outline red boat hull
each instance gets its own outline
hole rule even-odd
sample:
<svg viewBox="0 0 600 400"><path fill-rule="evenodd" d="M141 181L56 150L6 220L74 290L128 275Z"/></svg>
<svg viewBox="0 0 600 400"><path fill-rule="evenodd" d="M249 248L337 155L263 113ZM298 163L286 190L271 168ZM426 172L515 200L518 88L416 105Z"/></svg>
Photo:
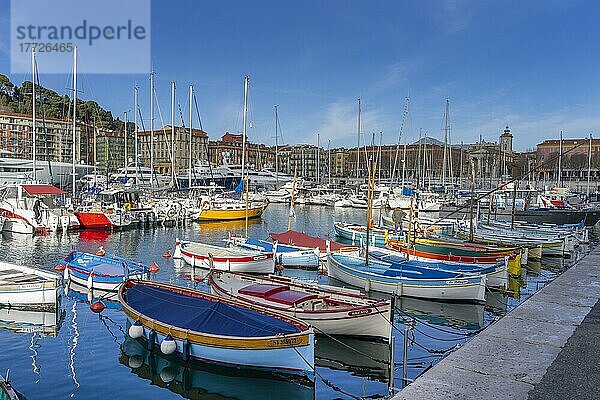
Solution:
<svg viewBox="0 0 600 400"><path fill-rule="evenodd" d="M113 226L111 222L103 212L74 212L79 221L81 226L85 228L102 229L111 229Z"/></svg>

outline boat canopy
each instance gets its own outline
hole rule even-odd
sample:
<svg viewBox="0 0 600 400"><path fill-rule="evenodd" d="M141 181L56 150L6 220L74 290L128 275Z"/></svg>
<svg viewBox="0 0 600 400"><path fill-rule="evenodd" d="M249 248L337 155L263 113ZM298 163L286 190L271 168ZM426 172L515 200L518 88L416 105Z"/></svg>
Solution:
<svg viewBox="0 0 600 400"><path fill-rule="evenodd" d="M125 300L128 305L138 312L157 321L179 328L209 334L238 337L265 337L297 333L301 331L299 327L290 322L247 308L233 305L222 301L205 298L198 294L191 292L182 292L171 289L140 284L136 284L125 291Z"/></svg>
<svg viewBox="0 0 600 400"><path fill-rule="evenodd" d="M33 184L31 185L22 185L23 190L30 195L58 195L65 194L66 192L52 185L48 184Z"/></svg>
<svg viewBox="0 0 600 400"><path fill-rule="evenodd" d="M315 237L299 232L291 230L280 234L270 233L268 234L273 240L277 240L280 243L285 244L289 244L302 247L313 248L317 247L323 252L327 251L326 239ZM337 251L343 248L347 248L352 246L333 241L330 241L330 251Z"/></svg>

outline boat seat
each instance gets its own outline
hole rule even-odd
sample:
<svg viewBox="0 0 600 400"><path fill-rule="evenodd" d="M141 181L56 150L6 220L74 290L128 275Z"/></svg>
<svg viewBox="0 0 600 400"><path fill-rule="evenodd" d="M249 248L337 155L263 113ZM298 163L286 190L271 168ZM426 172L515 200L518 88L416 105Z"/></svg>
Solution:
<svg viewBox="0 0 600 400"><path fill-rule="evenodd" d="M238 293L252 296L257 297L266 298L266 297L279 292L289 290L289 286L284 285L264 284L251 284L238 290Z"/></svg>
<svg viewBox="0 0 600 400"><path fill-rule="evenodd" d="M279 291L270 295L264 297L266 300L288 305L295 305L303 302L309 300L317 299L319 295L315 294L311 294L299 291L291 290L285 290L283 291Z"/></svg>

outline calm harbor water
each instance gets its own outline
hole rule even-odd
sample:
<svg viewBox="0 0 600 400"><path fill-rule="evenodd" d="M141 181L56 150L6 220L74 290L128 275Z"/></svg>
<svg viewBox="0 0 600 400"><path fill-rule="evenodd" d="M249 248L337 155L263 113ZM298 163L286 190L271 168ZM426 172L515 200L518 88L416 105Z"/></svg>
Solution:
<svg viewBox="0 0 600 400"><path fill-rule="evenodd" d="M231 398L244 399L283 398L287 399L387 398L390 370L386 362L391 358L387 345L356 340L337 340L318 336L316 349L317 379L313 388L299 383L246 373L242 370L217 368L204 365L185 365L172 358L166 359L156 350L151 355L137 342L126 339L126 318L115 302L107 302L108 308L100 316L91 312L86 288L68 287L61 301L61 310L58 314L0 309L0 373L10 367L12 383L30 399L87 399L108 397L162 399L212 399ZM398 300L394 324L395 347L394 386L398 388L403 386L403 335L406 319L413 321L409 336L413 339L409 347L407 377L413 379L444 356L447 350L461 343L544 286L568 266L560 259L545 259L540 263L528 265L519 279L510 278L509 294L489 293L486 304L451 304L404 298ZM101 245L109 252L150 264L155 261L162 267L153 279L206 290L205 284L190 279L192 270L176 260L162 258L162 252L173 246L176 237L220 244L230 230L244 235L244 220L240 222L189 224L184 227L135 229L121 232L84 231L61 236L32 237L19 235L3 235L0 244L0 259L50 269L75 245L78 250L93 252ZM293 229L320 236L332 233L332 221L364 222L364 210L342 210L313 206L297 206ZM250 235L266 239L268 232L286 231L288 206L270 204L261 220L249 222ZM327 278L314 272L286 270L284 274L327 283ZM588 248L581 248L575 259L584 255ZM196 277L204 272L196 270Z"/></svg>

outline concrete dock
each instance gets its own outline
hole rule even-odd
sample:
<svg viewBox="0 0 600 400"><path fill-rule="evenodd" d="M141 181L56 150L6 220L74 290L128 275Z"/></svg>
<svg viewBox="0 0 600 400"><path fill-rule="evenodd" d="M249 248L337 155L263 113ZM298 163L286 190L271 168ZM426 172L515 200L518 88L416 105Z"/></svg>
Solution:
<svg viewBox="0 0 600 400"><path fill-rule="evenodd" d="M492 324L463 346L445 358L392 398L397 399L552 399L556 398L599 399L598 386L600 382L600 329L598 325L600 318L600 248L596 248L580 261L502 318Z"/></svg>

